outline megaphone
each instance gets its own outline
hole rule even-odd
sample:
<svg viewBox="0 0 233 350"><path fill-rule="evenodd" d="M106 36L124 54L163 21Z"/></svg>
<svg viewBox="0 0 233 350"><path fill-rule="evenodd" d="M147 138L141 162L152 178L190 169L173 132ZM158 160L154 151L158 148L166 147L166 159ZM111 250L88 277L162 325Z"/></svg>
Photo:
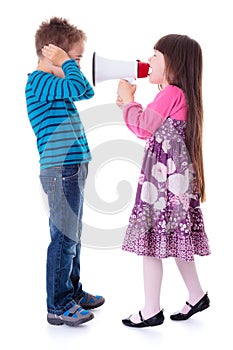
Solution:
<svg viewBox="0 0 233 350"><path fill-rule="evenodd" d="M92 67L92 74L93 84L95 87L97 83L108 80L115 79L127 79L131 84L133 80L137 78L144 78L148 76L149 68L150 67L148 63L142 62L140 60L132 61L126 61L114 60L98 56L95 51L93 54Z"/></svg>

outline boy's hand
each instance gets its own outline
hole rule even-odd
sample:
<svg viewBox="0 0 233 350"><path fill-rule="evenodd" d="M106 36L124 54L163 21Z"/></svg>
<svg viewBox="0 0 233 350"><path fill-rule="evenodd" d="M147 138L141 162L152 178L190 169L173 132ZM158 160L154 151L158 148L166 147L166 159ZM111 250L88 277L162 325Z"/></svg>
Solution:
<svg viewBox="0 0 233 350"><path fill-rule="evenodd" d="M70 59L69 55L62 49L59 47L52 44L48 44L50 45L47 45L42 48L42 52L43 56L50 60L53 65L61 67L64 62L69 59Z"/></svg>

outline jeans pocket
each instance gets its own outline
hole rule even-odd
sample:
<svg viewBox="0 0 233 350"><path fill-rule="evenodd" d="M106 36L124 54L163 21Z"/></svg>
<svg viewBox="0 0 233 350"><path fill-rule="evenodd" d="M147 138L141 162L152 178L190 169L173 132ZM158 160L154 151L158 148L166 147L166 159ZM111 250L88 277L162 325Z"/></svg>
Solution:
<svg viewBox="0 0 233 350"><path fill-rule="evenodd" d="M84 196L84 189L87 175L88 171L88 163L82 163L72 166L67 166L63 167L62 176L62 178L63 190L66 198L69 203L73 203L75 202L73 198L76 198L76 201L78 201L81 199L79 198Z"/></svg>
<svg viewBox="0 0 233 350"><path fill-rule="evenodd" d="M48 200L49 208L52 209L54 208L55 198L56 181L56 177L54 176L52 176L40 175L40 181L44 192L47 196Z"/></svg>
<svg viewBox="0 0 233 350"><path fill-rule="evenodd" d="M76 164L74 165L69 165L63 166L62 173L62 178L64 181L69 180L78 176L80 171L81 166L80 164Z"/></svg>

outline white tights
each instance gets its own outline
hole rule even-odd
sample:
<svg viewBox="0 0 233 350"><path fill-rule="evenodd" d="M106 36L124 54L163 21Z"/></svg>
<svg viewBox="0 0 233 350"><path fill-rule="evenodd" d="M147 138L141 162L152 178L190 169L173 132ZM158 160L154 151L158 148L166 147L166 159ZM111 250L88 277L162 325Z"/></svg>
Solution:
<svg viewBox="0 0 233 350"><path fill-rule="evenodd" d="M194 261L190 261L188 262L183 260L177 259L175 259L178 268L184 281L189 293L189 297L188 302L192 305L194 305L203 297L204 293L202 289L196 269L196 266ZM186 313L190 310L189 306L185 304L185 305L181 311L182 313Z"/></svg>
<svg viewBox="0 0 233 350"><path fill-rule="evenodd" d="M148 319L156 314L161 310L160 301L160 294L163 275L163 267L162 260L153 257L149 257L145 256L143 259L144 292L145 298L145 302L144 306L141 311L144 319ZM178 259L175 259L178 268L180 272L186 286L188 290L189 296L188 300L191 305L195 305L197 301L198 301L203 297L204 293L200 284L196 269L195 262L193 261L189 262ZM130 319L134 322L142 322L139 318L138 314L134 314ZM181 311L183 313L187 313L190 309L189 305L185 305Z"/></svg>

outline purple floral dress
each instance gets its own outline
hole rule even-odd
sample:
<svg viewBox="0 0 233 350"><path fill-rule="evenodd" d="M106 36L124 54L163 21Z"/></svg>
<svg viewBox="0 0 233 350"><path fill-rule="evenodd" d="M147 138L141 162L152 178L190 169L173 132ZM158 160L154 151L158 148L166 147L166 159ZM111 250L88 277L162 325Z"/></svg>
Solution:
<svg viewBox="0 0 233 350"><path fill-rule="evenodd" d="M196 183L195 174L185 142L185 132L186 122L177 120L168 117L166 120L151 137L147 139L142 167L137 190L135 203L129 221L129 223L123 243L122 249L126 251L133 252L139 255L155 257L160 259L170 257L176 257L188 261L194 261L194 254L202 256L210 254L208 239L205 232L202 213L200 206L199 194L196 191Z"/></svg>

